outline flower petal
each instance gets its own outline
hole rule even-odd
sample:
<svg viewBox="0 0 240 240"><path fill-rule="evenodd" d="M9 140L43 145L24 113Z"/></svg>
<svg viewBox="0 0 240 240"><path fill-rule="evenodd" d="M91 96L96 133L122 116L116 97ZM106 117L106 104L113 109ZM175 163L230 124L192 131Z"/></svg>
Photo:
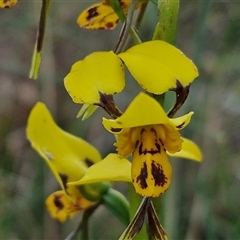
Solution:
<svg viewBox="0 0 240 240"><path fill-rule="evenodd" d="M95 104L100 102L100 96L99 92L109 95L121 92L125 85L125 77L122 63L120 59L112 52L94 52L82 60L77 62L73 65L71 70L69 74L65 77L64 82L65 87L72 99L76 103L80 103Z"/></svg>
<svg viewBox="0 0 240 240"><path fill-rule="evenodd" d="M103 118L103 124L106 129L111 132L116 134L121 132L122 128L128 128L140 126L159 124L167 124L171 125L175 127L174 124L179 123L182 118L180 120L172 121L172 119L169 119L160 104L154 99L148 95L144 93L139 93L135 98L130 104L123 114L123 115L116 119L115 120ZM188 118L189 117L184 117L183 119Z"/></svg>
<svg viewBox="0 0 240 240"><path fill-rule="evenodd" d="M30 114L28 119L27 130L27 139L31 142L32 146L44 159L54 174L63 189L65 189L68 181L75 181L81 178L84 174L88 166L92 164L101 160L101 156L95 148L85 141L66 132L59 128L53 120L50 113L44 104L39 101L33 108Z"/></svg>
<svg viewBox="0 0 240 240"><path fill-rule="evenodd" d="M55 192L49 196L48 197L45 202L48 210L52 218L53 218L61 222L65 222L69 216L70 218L74 216L80 211L88 208L94 204L96 203L89 201L82 196L79 196L76 203L73 203L68 197L65 193L65 192L61 190Z"/></svg>
<svg viewBox="0 0 240 240"><path fill-rule="evenodd" d="M188 158L186 159L194 160L200 162L202 159L202 153L198 146L192 141L188 139L184 138L181 138L184 140L182 144L182 148L181 151L177 152L173 154L168 153L168 155L172 156L173 157Z"/></svg>
<svg viewBox="0 0 240 240"><path fill-rule="evenodd" d="M167 91L172 88L176 88L177 80L184 86L188 85L198 76L198 72L196 67L190 59L185 56L182 52L173 46L163 41L157 40L153 41L150 41L139 44L129 49L125 52L119 54L119 56L124 62L131 73L136 80L146 91L151 92L155 94L161 94Z"/></svg>
<svg viewBox="0 0 240 240"><path fill-rule="evenodd" d="M131 182L131 164L128 160L124 159L122 159L116 154L109 154L106 158L90 167L86 172L86 173L79 181L68 183L68 185L78 185L107 181L124 181Z"/></svg>
<svg viewBox="0 0 240 240"><path fill-rule="evenodd" d="M195 113L192 111L180 117L174 118L169 118L169 122L170 120L172 127L173 125L176 130L180 130L187 126L188 125L190 121L192 116Z"/></svg>
<svg viewBox="0 0 240 240"><path fill-rule="evenodd" d="M0 0L0 8L9 8L14 6L18 1L19 0L6 0L8 1L4 0Z"/></svg>
<svg viewBox="0 0 240 240"><path fill-rule="evenodd" d="M78 25L85 28L90 29L114 29L116 26L119 20L118 16L116 14L113 10L110 5L105 4L101 3L97 3L93 5L83 11L79 16L77 20Z"/></svg>
<svg viewBox="0 0 240 240"><path fill-rule="evenodd" d="M155 128L151 126L146 126L141 128L140 137L136 144L135 148L133 152L132 163L132 174L133 184L135 188L136 192L143 196L148 197L156 197L163 193L167 190L169 186L171 181L172 169L165 151L164 145L159 137Z"/></svg>

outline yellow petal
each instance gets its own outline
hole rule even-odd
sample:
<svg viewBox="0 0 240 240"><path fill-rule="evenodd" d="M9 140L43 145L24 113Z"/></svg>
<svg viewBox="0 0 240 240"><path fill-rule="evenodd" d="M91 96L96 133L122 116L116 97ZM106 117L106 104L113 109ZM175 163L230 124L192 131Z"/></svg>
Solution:
<svg viewBox="0 0 240 240"><path fill-rule="evenodd" d="M47 208L52 218L53 218L61 222L65 222L66 221L68 217L72 217L82 210L86 209L93 205L95 203L89 201L82 196L79 196L75 204L68 197L64 191L56 191L47 198L45 203L46 203Z"/></svg>
<svg viewBox="0 0 240 240"><path fill-rule="evenodd" d="M125 77L122 63L120 59L112 52L94 52L82 60L77 62L73 65L71 70L69 74L65 77L64 82L65 87L72 99L76 103L83 103L92 104L100 102L100 92L108 95L117 93L122 91L125 85Z"/></svg>
<svg viewBox="0 0 240 240"><path fill-rule="evenodd" d="M177 152L173 154L168 153L168 155L172 156L173 157L186 158L192 160L194 160L200 162L202 159L202 153L198 146L192 141L188 139L184 138L181 138L184 140L182 144L182 148L181 151Z"/></svg>
<svg viewBox="0 0 240 240"><path fill-rule="evenodd" d="M195 113L192 111L180 117L174 118L169 118L169 120L176 130L180 130L187 126L188 125L190 121L192 116Z"/></svg>
<svg viewBox="0 0 240 240"><path fill-rule="evenodd" d="M163 145L158 135L156 130L151 126L146 126L141 128L141 135L139 139L136 143L135 149L133 153L132 162L132 174L133 184L135 188L136 192L143 196L148 197L156 197L160 195L165 192L168 188L170 184L171 180L172 169L167 156Z"/></svg>
<svg viewBox="0 0 240 240"><path fill-rule="evenodd" d="M161 94L167 91L172 88L176 88L177 79L184 86L188 85L198 76L198 72L196 67L190 59L185 56L182 52L173 46L163 41L155 40L139 44L129 49L125 52L118 55L122 59L133 76L143 89L149 92L156 94Z"/></svg>
<svg viewBox="0 0 240 240"><path fill-rule="evenodd" d="M116 26L119 20L118 16L117 16L113 10L110 5L107 5L102 3L98 3L91 6L82 12L79 16L77 20L78 25L85 28L90 29L114 29Z"/></svg>
<svg viewBox="0 0 240 240"><path fill-rule="evenodd" d="M123 114L123 115L118 118L114 120L109 120L105 118L103 118L103 124L105 128L109 131L113 133L120 133L123 127L124 128L128 128L140 126L159 124L168 124L172 125L172 123L167 116L165 112L161 106L156 100L144 93L139 93L135 98L130 104Z"/></svg>
<svg viewBox="0 0 240 240"><path fill-rule="evenodd" d="M69 185L79 185L93 183L97 182L112 181L124 181L131 182L131 164L128 160L124 159L122 159L116 154L109 154L108 156L101 161L95 164L89 168L88 169L85 175L78 181L69 183Z"/></svg>
<svg viewBox="0 0 240 240"><path fill-rule="evenodd" d="M123 158L127 157L128 156L133 152L136 142L136 138L138 138L138 136L137 136L139 133L138 128L126 128L121 131L121 132L118 136L117 144L116 142L114 145L117 149L119 155Z"/></svg>
<svg viewBox="0 0 240 240"><path fill-rule="evenodd" d="M65 190L67 182L71 181L75 181L81 178L84 174L88 166L101 160L101 157L97 150L87 142L60 129L53 120L50 113L44 104L39 101L33 108L30 114L28 119L27 130L27 139L31 142L32 146L44 159L54 174L58 181Z"/></svg>
<svg viewBox="0 0 240 240"><path fill-rule="evenodd" d="M14 6L18 1L19 0L0 0L0 8L9 8Z"/></svg>

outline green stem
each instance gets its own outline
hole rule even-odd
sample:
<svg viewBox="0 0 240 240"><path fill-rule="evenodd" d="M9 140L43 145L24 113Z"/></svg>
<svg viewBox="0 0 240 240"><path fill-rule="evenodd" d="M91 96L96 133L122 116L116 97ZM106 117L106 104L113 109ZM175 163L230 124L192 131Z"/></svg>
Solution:
<svg viewBox="0 0 240 240"><path fill-rule="evenodd" d="M159 21L157 25L156 26L153 37L153 40L162 40L167 42L171 44L175 44L176 34L176 30L177 22L179 7L179 0L158 0L158 7ZM160 198L158 198L154 200L154 205L158 215L159 217L162 207L162 201L160 201ZM165 94L157 95L151 95L163 106L164 104Z"/></svg>
<svg viewBox="0 0 240 240"><path fill-rule="evenodd" d="M31 66L30 69L29 78L36 79L38 78L40 65L41 63L41 53L43 45L44 38L46 27L47 19L50 6L51 0L42 0L42 5L39 24L37 35L37 36L33 53Z"/></svg>
<svg viewBox="0 0 240 240"><path fill-rule="evenodd" d="M175 44L176 32L176 28L178 15L179 7L179 0L159 0L158 3L159 22L158 23L155 29L155 31L153 37L154 40L159 39L159 40L163 40L171 44Z"/></svg>
<svg viewBox="0 0 240 240"><path fill-rule="evenodd" d="M143 18L148 4L148 1L144 1L146 2L142 2L140 8L139 6L138 12L135 23L135 28L138 29L139 29Z"/></svg>
<svg viewBox="0 0 240 240"><path fill-rule="evenodd" d="M136 44L141 43L141 41L136 31L133 27L132 24L133 16L135 9L136 5L138 2L138 0L132 0L132 1L129 8L128 12L127 17L124 24L119 37L119 40L115 49L114 52L117 54L121 52L122 52L128 37L129 33L131 34Z"/></svg>
<svg viewBox="0 0 240 240"><path fill-rule="evenodd" d="M66 237L65 240L71 240L78 234L81 229L82 231L82 237L84 240L88 240L89 239L89 235L88 226L89 220L92 215L97 208L98 208L99 204L98 204L84 211L83 216L77 228Z"/></svg>

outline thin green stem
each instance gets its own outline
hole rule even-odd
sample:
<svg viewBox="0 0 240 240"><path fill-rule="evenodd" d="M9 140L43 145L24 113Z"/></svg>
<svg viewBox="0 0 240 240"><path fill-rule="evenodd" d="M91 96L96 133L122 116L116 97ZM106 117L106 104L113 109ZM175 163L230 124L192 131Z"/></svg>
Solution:
<svg viewBox="0 0 240 240"><path fill-rule="evenodd" d="M72 240L82 229L82 237L84 240L88 240L89 239L89 235L88 226L89 220L92 215L97 208L98 208L99 204L98 204L84 211L83 216L77 228L68 235L65 239L66 240Z"/></svg>
<svg viewBox="0 0 240 240"><path fill-rule="evenodd" d="M138 12L135 23L135 28L138 29L139 29L142 22L142 20L144 16L148 3L148 1L144 1L146 2L142 2L138 10Z"/></svg>
<svg viewBox="0 0 240 240"><path fill-rule="evenodd" d="M127 17L124 24L122 29L120 33L119 40L114 51L117 54L121 52L122 52L128 37L129 33L131 34L135 42L136 40L137 43L141 43L141 41L137 33L133 27L132 26L133 15L135 10L136 4L137 4L139 0L133 0L130 5L128 12Z"/></svg>
<svg viewBox="0 0 240 240"><path fill-rule="evenodd" d="M176 34L176 30L177 22L179 7L179 0L159 0L158 3L158 7L159 21L155 29L155 31L153 37L154 40L159 39L159 40L163 40L171 44L175 44Z"/></svg>
<svg viewBox="0 0 240 240"><path fill-rule="evenodd" d="M158 7L159 21L157 25L156 26L155 31L153 35L153 40L162 40L167 42L171 44L175 44L176 34L176 30L177 22L179 7L179 0L158 0ZM157 214L160 215L160 209L162 209L162 200L161 202L159 198L154 200L154 205L157 210ZM162 106L164 105L165 95L164 93L160 95L152 95ZM172 109L174 109L174 114L171 110L171 115L175 114L176 107Z"/></svg>
<svg viewBox="0 0 240 240"><path fill-rule="evenodd" d="M51 0L42 0L42 5L40 17L38 30L36 40L32 58L32 61L30 69L29 78L36 79L38 78L40 65L41 63L41 52L42 50L45 33L48 15L49 10L50 6Z"/></svg>

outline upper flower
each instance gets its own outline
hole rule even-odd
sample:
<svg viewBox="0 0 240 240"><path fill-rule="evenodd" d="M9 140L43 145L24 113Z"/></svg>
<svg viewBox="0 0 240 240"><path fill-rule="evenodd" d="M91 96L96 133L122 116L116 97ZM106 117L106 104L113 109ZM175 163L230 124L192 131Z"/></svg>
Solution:
<svg viewBox="0 0 240 240"><path fill-rule="evenodd" d="M8 1L4 0L0 0L0 8L9 8L14 6L18 1L19 0L6 0Z"/></svg>
<svg viewBox="0 0 240 240"><path fill-rule="evenodd" d="M101 0L103 1L92 5L81 13L77 19L77 23L82 27L89 29L114 29L116 26L119 20L119 18L112 8L108 0ZM124 13L126 14L128 10L129 6L131 2L130 0L119 0L119 3Z"/></svg>
<svg viewBox="0 0 240 240"><path fill-rule="evenodd" d="M115 134L118 134L118 140L115 145L117 148L119 155L124 158L131 154L132 154L132 181L136 191L143 196L152 197L157 197L168 189L171 181L172 168L168 160L167 154L179 157L183 157L199 161L201 160L201 153L198 147L191 141L180 136L179 130L183 129L189 122L193 112L191 112L183 116L174 119L168 118L164 110L158 102L144 93L140 93L132 102L123 114L123 115L114 120L110 120L103 118L103 124L107 130Z"/></svg>
<svg viewBox="0 0 240 240"><path fill-rule="evenodd" d="M89 55L82 60L77 62L73 65L69 74L65 77L64 82L65 87L74 102L84 104L94 104L98 105L105 100L103 96L110 95L121 92L125 85L125 77L123 63L125 64L132 75L143 89L154 94L161 94L176 87L179 81L183 87L189 85L198 75L197 69L191 60L185 56L182 52L173 46L163 41L156 40L143 43L132 47L125 52L117 55L112 52L95 52Z"/></svg>

